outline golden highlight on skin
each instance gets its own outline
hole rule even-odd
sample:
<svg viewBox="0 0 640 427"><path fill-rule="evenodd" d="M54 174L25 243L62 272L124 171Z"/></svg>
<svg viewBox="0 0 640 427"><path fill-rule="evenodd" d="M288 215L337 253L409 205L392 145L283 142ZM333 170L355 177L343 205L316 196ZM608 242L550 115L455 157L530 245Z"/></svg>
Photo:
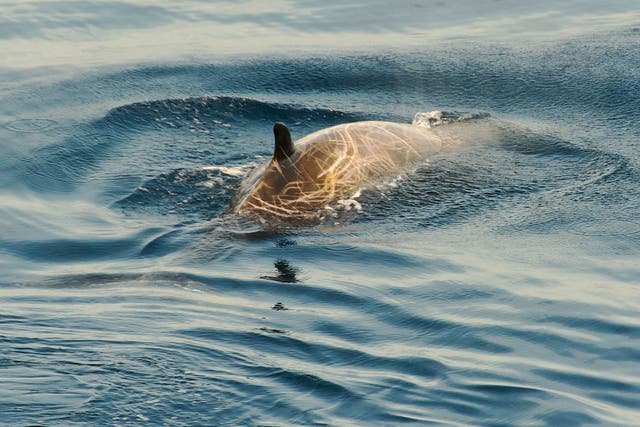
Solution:
<svg viewBox="0 0 640 427"><path fill-rule="evenodd" d="M253 216L263 220L296 220L301 221L316 218L321 210L340 198L351 195L367 181L383 176L394 170L399 169L425 156L440 151L441 139L433 130L412 125L387 122L368 121L339 125L315 132L295 142L295 151L291 157L281 160L271 159L267 165L248 177L241 187L235 209L237 214Z"/></svg>

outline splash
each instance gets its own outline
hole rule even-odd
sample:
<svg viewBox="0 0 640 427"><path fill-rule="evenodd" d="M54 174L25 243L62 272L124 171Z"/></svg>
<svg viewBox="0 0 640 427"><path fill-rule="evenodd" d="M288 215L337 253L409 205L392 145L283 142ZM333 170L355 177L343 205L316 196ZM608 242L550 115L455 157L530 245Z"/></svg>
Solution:
<svg viewBox="0 0 640 427"><path fill-rule="evenodd" d="M199 169L205 171L217 171L222 173L226 175L235 177L244 176L247 172L246 168L238 167L216 166L210 165L212 166L205 166Z"/></svg>
<svg viewBox="0 0 640 427"><path fill-rule="evenodd" d="M428 112L417 112L414 116L412 123L413 125L429 129L439 126L443 124L488 118L491 114L482 112L478 113L464 113L452 112L435 110Z"/></svg>
<svg viewBox="0 0 640 427"><path fill-rule="evenodd" d="M443 112L436 110L429 112L417 112L414 116L412 123L413 125L422 127L430 129L443 123Z"/></svg>

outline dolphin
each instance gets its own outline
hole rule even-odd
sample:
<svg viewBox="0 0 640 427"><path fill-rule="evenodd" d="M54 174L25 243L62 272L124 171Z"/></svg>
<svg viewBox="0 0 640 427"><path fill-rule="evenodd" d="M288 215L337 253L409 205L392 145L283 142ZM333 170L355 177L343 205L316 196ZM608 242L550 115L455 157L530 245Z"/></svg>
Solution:
<svg viewBox="0 0 640 427"><path fill-rule="evenodd" d="M273 220L288 221L303 221L318 217L319 212L341 198L350 196L367 182L387 175L441 150L443 139L429 128L413 125L382 121L362 121L338 125L314 132L294 142L287 126L282 123L276 123L273 128L275 140L274 154L268 162L255 170L245 178L233 202L233 210L237 215L254 217L264 222Z"/></svg>

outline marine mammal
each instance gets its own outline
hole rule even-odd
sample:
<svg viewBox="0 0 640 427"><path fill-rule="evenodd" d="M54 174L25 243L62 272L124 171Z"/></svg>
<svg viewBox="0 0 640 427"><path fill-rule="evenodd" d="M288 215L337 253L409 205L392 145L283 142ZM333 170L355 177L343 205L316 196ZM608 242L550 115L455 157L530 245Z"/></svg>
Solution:
<svg viewBox="0 0 640 427"><path fill-rule="evenodd" d="M253 216L262 220L303 220L315 217L319 211L341 197L349 196L367 181L381 177L441 150L442 141L438 134L427 128L414 125L380 121L363 121L334 126L309 134L294 143L289 130L283 123L276 123L273 128L275 143L273 156L268 163L257 169L244 180L234 201L234 210L237 214Z"/></svg>

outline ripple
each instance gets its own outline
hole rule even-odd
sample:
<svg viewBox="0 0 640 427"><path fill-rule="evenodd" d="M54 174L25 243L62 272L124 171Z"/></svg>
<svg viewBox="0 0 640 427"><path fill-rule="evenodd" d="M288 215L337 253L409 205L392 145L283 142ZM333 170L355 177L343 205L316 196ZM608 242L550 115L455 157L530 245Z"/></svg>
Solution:
<svg viewBox="0 0 640 427"><path fill-rule="evenodd" d="M613 218L609 219L605 218L595 218L593 219L587 219L576 222L568 228L568 232L580 235L596 237L602 237L606 236L611 237L630 236L640 233L640 223L638 222L626 219L617 219Z"/></svg>
<svg viewBox="0 0 640 427"><path fill-rule="evenodd" d="M20 119L9 122L5 124L6 128L11 131L21 133L34 133L45 132L52 129L58 125L57 121L49 119L42 119L37 118L33 119Z"/></svg>
<svg viewBox="0 0 640 427"><path fill-rule="evenodd" d="M620 323L602 319L564 316L556 316L550 316L544 319L545 322L553 322L572 328L576 328L603 333L621 335L627 337L640 337L640 327L633 325Z"/></svg>
<svg viewBox="0 0 640 427"><path fill-rule="evenodd" d="M126 212L151 213L164 215L175 214L181 217L187 217L203 219L212 217L223 211L227 206L231 197L240 182L240 177L230 175L215 169L199 168L192 169L179 169L160 174L144 182L129 194L114 203L113 206Z"/></svg>
<svg viewBox="0 0 640 427"><path fill-rule="evenodd" d="M328 251L340 253L343 252L351 252L358 249L356 248L358 247L344 243L338 242L330 242L332 243L327 243L321 246L324 249Z"/></svg>
<svg viewBox="0 0 640 427"><path fill-rule="evenodd" d="M550 380L569 384L581 389L593 391L600 390L606 391L631 392L638 393L639 388L631 383L620 380L595 375L591 374L563 371L552 369L544 369L539 368L531 370L535 374Z"/></svg>

